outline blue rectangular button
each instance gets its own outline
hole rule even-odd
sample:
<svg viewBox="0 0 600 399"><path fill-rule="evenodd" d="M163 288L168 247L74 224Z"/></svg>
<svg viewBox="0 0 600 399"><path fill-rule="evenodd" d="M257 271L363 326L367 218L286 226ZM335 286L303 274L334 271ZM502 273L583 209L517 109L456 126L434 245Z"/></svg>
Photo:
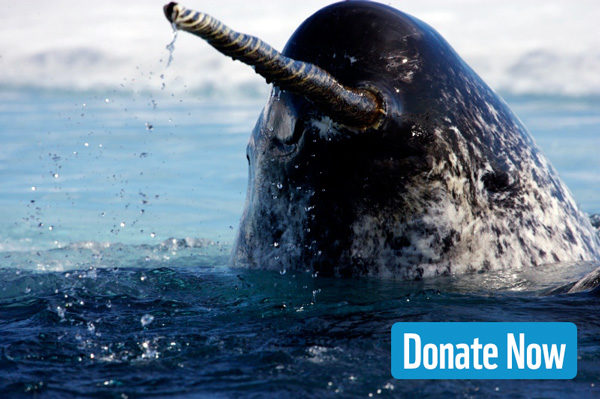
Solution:
<svg viewBox="0 0 600 399"><path fill-rule="evenodd" d="M573 379L577 373L577 328L574 323L560 322L400 322L393 325L391 333L391 371L394 378L399 379Z"/></svg>

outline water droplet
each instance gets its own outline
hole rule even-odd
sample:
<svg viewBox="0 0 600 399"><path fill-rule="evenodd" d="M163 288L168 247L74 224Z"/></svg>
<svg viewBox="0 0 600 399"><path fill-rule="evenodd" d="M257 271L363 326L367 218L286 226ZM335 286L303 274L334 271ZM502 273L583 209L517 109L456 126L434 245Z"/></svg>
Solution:
<svg viewBox="0 0 600 399"><path fill-rule="evenodd" d="M125 225L125 222L121 222L120 225L120 227L125 227L126 223Z"/></svg>
<svg viewBox="0 0 600 399"><path fill-rule="evenodd" d="M58 173L54 173L53 176L54 178L58 178L59 176L59 174Z"/></svg>
<svg viewBox="0 0 600 399"><path fill-rule="evenodd" d="M109 103L110 101L110 99L109 98L105 98L104 102L105 100L105 103Z"/></svg>
<svg viewBox="0 0 600 399"><path fill-rule="evenodd" d="M321 291L321 289L317 289L312 291L313 302L316 302L316 297Z"/></svg>
<svg viewBox="0 0 600 399"><path fill-rule="evenodd" d="M51 225L49 227L48 225L48 230L51 231L55 228Z"/></svg>
<svg viewBox="0 0 600 399"><path fill-rule="evenodd" d="M87 324L87 328L90 333L93 334L95 331L95 326L92 322L88 322Z"/></svg>
<svg viewBox="0 0 600 399"><path fill-rule="evenodd" d="M85 142L84 145L85 147L89 147L89 143L87 142Z"/></svg>
<svg viewBox="0 0 600 399"><path fill-rule="evenodd" d="M283 187L282 183L277 183L276 187L277 187L280 191Z"/></svg>
<svg viewBox="0 0 600 399"><path fill-rule="evenodd" d="M146 327L148 325L153 322L154 318L155 317L149 314L146 314L142 316L140 320L142 327Z"/></svg>
<svg viewBox="0 0 600 399"><path fill-rule="evenodd" d="M273 245L273 247L278 248L279 246L279 242L274 242Z"/></svg>
<svg viewBox="0 0 600 399"><path fill-rule="evenodd" d="M156 234L153 232L150 234L151 238L155 238Z"/></svg>
<svg viewBox="0 0 600 399"><path fill-rule="evenodd" d="M280 275L285 275L287 271L285 268L280 270Z"/></svg>
<svg viewBox="0 0 600 399"><path fill-rule="evenodd" d="M146 130L151 131L153 130L153 125L148 122L145 123Z"/></svg>
<svg viewBox="0 0 600 399"><path fill-rule="evenodd" d="M36 186L32 186L31 189L32 191L36 191L37 190Z"/></svg>
<svg viewBox="0 0 600 399"><path fill-rule="evenodd" d="M27 294L31 292L31 288L30 287L26 287L25 289L25 293Z"/></svg>

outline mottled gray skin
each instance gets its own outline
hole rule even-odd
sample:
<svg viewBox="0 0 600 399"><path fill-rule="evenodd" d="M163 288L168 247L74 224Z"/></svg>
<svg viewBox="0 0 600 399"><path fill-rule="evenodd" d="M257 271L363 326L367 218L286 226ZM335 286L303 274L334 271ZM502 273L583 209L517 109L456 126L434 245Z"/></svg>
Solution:
<svg viewBox="0 0 600 399"><path fill-rule="evenodd" d="M247 199L232 257L232 264L256 268L312 270L327 275L374 275L408 279L447 274L597 259L600 255L600 243L586 216L579 211L573 198L510 108L468 67L437 32L419 20L381 4L360 1L339 3L322 9L303 23L289 40L283 55L318 65L349 87L373 87L385 98L387 115L381 125L363 130L337 124L304 97L274 88L248 144L249 174Z"/></svg>

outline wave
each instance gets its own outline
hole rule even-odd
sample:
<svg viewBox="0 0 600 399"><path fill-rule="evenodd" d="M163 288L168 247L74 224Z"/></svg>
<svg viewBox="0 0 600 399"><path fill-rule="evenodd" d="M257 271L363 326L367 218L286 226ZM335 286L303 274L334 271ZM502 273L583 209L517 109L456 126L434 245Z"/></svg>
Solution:
<svg viewBox="0 0 600 399"><path fill-rule="evenodd" d="M250 69L221 55L200 40L182 33L175 43L174 62L166 69L168 53L164 46L171 41L172 33L162 14L162 0L121 2L110 0L89 8L73 0L63 0L58 2L36 4L36 13L32 15L29 4L14 3L11 15L29 15L31 19L25 25L16 18L1 17L5 33L0 40L2 51L0 55L0 86L43 88L53 90L115 90L185 92L217 97L233 93L247 97L265 96L268 90L262 79ZM495 89L506 94L545 94L575 96L600 96L600 43L595 32L600 3L588 2L568 3L559 1L513 3L446 2L441 0L419 1L396 1L389 4L423 20L436 28L480 75ZM236 29L258 35L280 50L292 32L304 19L324 5L324 1L312 0L281 4L261 0L250 4L235 1L202 4L206 11L222 19ZM78 18L64 19L65 8Z"/></svg>
<svg viewBox="0 0 600 399"><path fill-rule="evenodd" d="M59 244L54 248L48 249L17 247L16 245L0 247L1 256L0 269L23 270L42 272L63 272L77 270L90 270L109 268L152 268L186 266L192 266L222 267L227 265L230 251L230 244L203 238L169 238L158 244L129 244L92 241L84 241L65 244Z"/></svg>

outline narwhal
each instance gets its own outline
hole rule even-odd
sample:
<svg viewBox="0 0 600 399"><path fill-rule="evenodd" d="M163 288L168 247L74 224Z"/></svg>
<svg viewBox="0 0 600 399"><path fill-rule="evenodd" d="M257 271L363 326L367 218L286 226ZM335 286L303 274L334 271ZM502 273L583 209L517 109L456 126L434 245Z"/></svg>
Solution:
<svg viewBox="0 0 600 399"><path fill-rule="evenodd" d="M345 1L321 9L300 25L280 53L256 37L235 32L211 16L171 3L165 6L165 15L178 28L202 37L218 51L251 66L274 88L255 126L247 148L249 174L246 203L232 254L232 265L269 269L302 269L333 276L372 275L409 279L449 274L599 259L600 243L587 217L581 212L564 184L534 143L526 129L500 97L484 83L437 32L422 21L387 6L373 2Z"/></svg>

